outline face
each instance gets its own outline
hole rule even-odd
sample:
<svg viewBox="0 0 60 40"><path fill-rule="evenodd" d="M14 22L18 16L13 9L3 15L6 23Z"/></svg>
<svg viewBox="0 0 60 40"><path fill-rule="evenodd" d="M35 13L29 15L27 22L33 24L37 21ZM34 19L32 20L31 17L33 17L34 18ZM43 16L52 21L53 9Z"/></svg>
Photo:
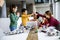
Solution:
<svg viewBox="0 0 60 40"><path fill-rule="evenodd" d="M27 14L27 10L26 9L24 13Z"/></svg>
<svg viewBox="0 0 60 40"><path fill-rule="evenodd" d="M17 10L17 5L14 9L13 7L13 11L16 12Z"/></svg>
<svg viewBox="0 0 60 40"><path fill-rule="evenodd" d="M37 19L37 15L34 15L34 19Z"/></svg>
<svg viewBox="0 0 60 40"><path fill-rule="evenodd" d="M50 16L46 14L45 13L46 18L50 19Z"/></svg>

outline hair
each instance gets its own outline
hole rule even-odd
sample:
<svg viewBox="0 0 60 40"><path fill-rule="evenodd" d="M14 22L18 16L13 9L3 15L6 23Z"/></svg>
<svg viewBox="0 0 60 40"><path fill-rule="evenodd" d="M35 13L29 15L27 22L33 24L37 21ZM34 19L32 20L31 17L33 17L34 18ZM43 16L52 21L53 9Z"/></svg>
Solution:
<svg viewBox="0 0 60 40"><path fill-rule="evenodd" d="M14 12L13 11L13 8L16 8L16 5L10 5L10 13Z"/></svg>
<svg viewBox="0 0 60 40"><path fill-rule="evenodd" d="M51 11L47 11L44 13L50 16L52 15Z"/></svg>
<svg viewBox="0 0 60 40"><path fill-rule="evenodd" d="M37 19L40 17L37 15ZM36 12L36 14L38 14L40 13Z"/></svg>
<svg viewBox="0 0 60 40"><path fill-rule="evenodd" d="M23 8L21 11L22 13L26 11L28 9Z"/></svg>
<svg viewBox="0 0 60 40"><path fill-rule="evenodd" d="M35 13L40 14L38 12Z"/></svg>

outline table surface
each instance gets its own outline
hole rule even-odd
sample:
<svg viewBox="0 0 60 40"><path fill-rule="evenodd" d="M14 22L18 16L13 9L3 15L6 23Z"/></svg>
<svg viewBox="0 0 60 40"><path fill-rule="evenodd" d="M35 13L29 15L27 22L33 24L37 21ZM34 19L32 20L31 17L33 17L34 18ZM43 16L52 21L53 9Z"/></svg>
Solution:
<svg viewBox="0 0 60 40"><path fill-rule="evenodd" d="M38 32L38 40L59 40L59 36L48 36L44 33L40 32Z"/></svg>
<svg viewBox="0 0 60 40"><path fill-rule="evenodd" d="M5 36L0 39L2 40L26 40L28 36L29 33L27 32L23 33L14 35Z"/></svg>
<svg viewBox="0 0 60 40"><path fill-rule="evenodd" d="M1 38L1 40L27 40L29 34L30 33L31 38L34 38L35 39L35 36L38 37L36 38L37 40L60 40L58 39L59 38L59 36L47 36L45 33L39 32L32 35L31 32L25 32L26 33L16 34L16 35L9 35L9 36L4 36ZM31 39L29 38L29 39ZM38 39L37 38L38 38Z"/></svg>

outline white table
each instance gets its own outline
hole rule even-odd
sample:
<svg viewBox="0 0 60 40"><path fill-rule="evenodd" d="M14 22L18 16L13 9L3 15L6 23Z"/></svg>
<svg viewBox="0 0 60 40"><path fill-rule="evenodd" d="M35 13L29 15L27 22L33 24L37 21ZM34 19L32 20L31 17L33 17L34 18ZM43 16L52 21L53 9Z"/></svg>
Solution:
<svg viewBox="0 0 60 40"><path fill-rule="evenodd" d="M0 39L2 40L26 40L28 36L29 32L27 32L23 33L14 35L4 36ZM40 32L38 32L38 40L60 40L58 38L60 37L58 36L48 36L44 33Z"/></svg>
<svg viewBox="0 0 60 40"><path fill-rule="evenodd" d="M4 36L0 39L2 40L26 40L28 36L29 32L27 32L23 33L14 35Z"/></svg>
<svg viewBox="0 0 60 40"><path fill-rule="evenodd" d="M40 32L38 32L38 40L60 40L58 38L60 37L58 36L48 36L44 33Z"/></svg>

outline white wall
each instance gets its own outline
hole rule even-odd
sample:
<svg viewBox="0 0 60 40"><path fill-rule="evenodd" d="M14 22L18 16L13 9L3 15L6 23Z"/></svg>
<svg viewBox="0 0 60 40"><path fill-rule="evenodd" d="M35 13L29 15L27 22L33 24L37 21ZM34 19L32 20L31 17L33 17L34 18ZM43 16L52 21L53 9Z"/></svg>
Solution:
<svg viewBox="0 0 60 40"><path fill-rule="evenodd" d="M45 11L50 10L49 4L47 3L43 3L45 4L38 4L34 5L36 6L36 11L42 14L46 13L45 12Z"/></svg>
<svg viewBox="0 0 60 40"><path fill-rule="evenodd" d="M0 28L4 31L9 31L10 19L8 18L0 18Z"/></svg>
<svg viewBox="0 0 60 40"><path fill-rule="evenodd" d="M60 22L60 2L56 2L56 17Z"/></svg>
<svg viewBox="0 0 60 40"><path fill-rule="evenodd" d="M56 17L56 3L53 3L53 15L55 19Z"/></svg>
<svg viewBox="0 0 60 40"><path fill-rule="evenodd" d="M1 18L6 18L7 17L6 8L6 4L5 2L2 8L2 11Z"/></svg>

